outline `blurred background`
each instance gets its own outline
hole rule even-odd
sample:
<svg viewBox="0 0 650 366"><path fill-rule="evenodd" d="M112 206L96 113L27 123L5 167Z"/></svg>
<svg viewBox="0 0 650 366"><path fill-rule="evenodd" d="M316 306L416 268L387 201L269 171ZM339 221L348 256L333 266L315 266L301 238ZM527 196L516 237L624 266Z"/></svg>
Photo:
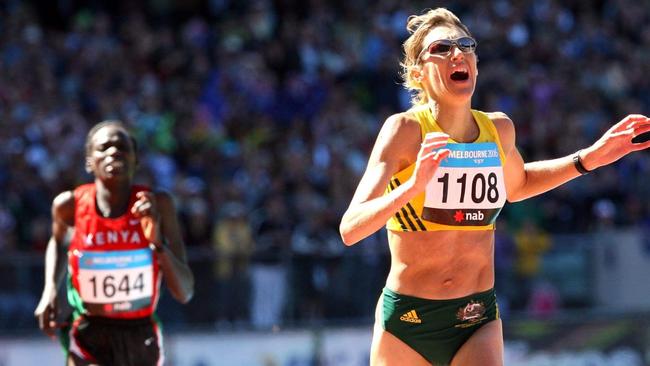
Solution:
<svg viewBox="0 0 650 366"><path fill-rule="evenodd" d="M131 126L140 146L139 182L170 191L175 197L196 282L196 295L185 307L163 294L158 312L164 324L169 365L367 365L374 308L388 270L389 258L384 230L349 248L339 238L338 225L361 175L380 126L389 115L408 108L410 96L401 87L398 73L407 16L442 5L455 12L477 37L480 73L473 104L479 110L506 112L515 122L518 146L526 161L564 156L594 142L610 126L629 113L650 114L650 2L627 0L456 1L452 2L383 0L375 1L273 0L21 1L0 1L0 351L0 365L63 364L58 345L39 332L32 314L42 291L44 249L50 234L50 206L55 194L91 180L83 168L83 145L88 128L104 119L119 119ZM650 151L634 154L540 197L506 207L499 218L496 239L497 295L505 325L506 365L650 365Z"/></svg>

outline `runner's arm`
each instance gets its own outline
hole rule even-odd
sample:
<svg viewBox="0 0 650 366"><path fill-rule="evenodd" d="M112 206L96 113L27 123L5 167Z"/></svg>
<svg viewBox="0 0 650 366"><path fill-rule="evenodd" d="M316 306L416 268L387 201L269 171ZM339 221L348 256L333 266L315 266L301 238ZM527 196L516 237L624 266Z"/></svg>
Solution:
<svg viewBox="0 0 650 366"><path fill-rule="evenodd" d="M157 243L161 249L156 251L158 259L162 269L167 286L175 299L182 303L186 303L190 301L194 293L194 278L187 261L185 246L183 242L175 207L171 196L165 192L157 192L156 199L160 216L161 233L164 239L164 243Z"/></svg>
<svg viewBox="0 0 650 366"><path fill-rule="evenodd" d="M440 149L446 145L448 136L444 134L438 134L429 138L422 143L420 126L417 121L408 118L403 114L397 114L388 118L380 131L365 171L348 208L342 218L340 225L341 238L346 245L352 245L365 238L380 229L388 220L397 211L416 195L424 190L426 183L433 175L439 164L450 152L446 149ZM416 166L411 178L384 196L384 191L393 174L411 164L417 155Z"/></svg>
<svg viewBox="0 0 650 366"><path fill-rule="evenodd" d="M551 160L547 160L528 163L524 162L515 145L515 132L513 122L503 114L501 118L494 119L503 144L506 156L504 171L509 202L518 201L541 194L561 185L581 175L574 162L575 155L580 153L580 159L584 167L590 171L614 162L631 152L641 150L650 147L650 142L634 144L631 139L641 134L650 131L650 119L644 116L632 115L626 117L611 128L595 143L589 147L567 156Z"/></svg>
<svg viewBox="0 0 650 366"><path fill-rule="evenodd" d="M45 255L45 270L44 287L41 298L34 313L39 321L39 327L50 336L52 336L57 325L55 320L56 314L56 301L57 291L64 278L67 261L66 250L72 228L74 224L74 197L72 191L67 191L58 195L54 200L52 204L52 234L48 242Z"/></svg>

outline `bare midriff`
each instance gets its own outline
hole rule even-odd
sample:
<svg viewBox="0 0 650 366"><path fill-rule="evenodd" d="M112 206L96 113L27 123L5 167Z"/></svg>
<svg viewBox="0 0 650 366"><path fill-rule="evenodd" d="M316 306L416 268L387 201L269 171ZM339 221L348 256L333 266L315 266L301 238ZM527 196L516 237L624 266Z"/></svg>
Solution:
<svg viewBox="0 0 650 366"><path fill-rule="evenodd" d="M450 299L462 297L478 292L489 290L494 286L494 234L493 230L477 231L439 231L417 232L398 232L388 230L388 238L391 255L391 266L386 285L390 289L401 294L430 299Z"/></svg>

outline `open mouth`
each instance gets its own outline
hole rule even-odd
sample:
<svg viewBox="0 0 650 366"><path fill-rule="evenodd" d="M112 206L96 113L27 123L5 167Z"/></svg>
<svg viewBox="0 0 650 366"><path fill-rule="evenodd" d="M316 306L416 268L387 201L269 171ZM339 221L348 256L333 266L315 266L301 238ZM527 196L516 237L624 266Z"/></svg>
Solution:
<svg viewBox="0 0 650 366"><path fill-rule="evenodd" d="M115 160L108 161L106 165L109 166L124 166L126 162L122 159L115 159Z"/></svg>
<svg viewBox="0 0 650 366"><path fill-rule="evenodd" d="M126 164L125 160L120 159L116 159L109 162L105 165L105 168L107 172L116 172L121 171L125 168Z"/></svg>
<svg viewBox="0 0 650 366"><path fill-rule="evenodd" d="M450 76L453 81L464 81L468 80L469 76L469 73L466 71L460 70L458 71L454 71Z"/></svg>

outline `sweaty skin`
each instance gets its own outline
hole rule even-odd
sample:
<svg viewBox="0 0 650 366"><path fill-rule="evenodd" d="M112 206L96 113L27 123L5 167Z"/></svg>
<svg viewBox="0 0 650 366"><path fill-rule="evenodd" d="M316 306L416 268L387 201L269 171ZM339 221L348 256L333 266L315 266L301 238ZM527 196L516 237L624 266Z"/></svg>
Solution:
<svg viewBox="0 0 650 366"><path fill-rule="evenodd" d="M397 212L416 196L422 193L443 159L451 152L445 147L449 138L456 142L471 143L479 136L479 128L471 113L471 101L478 73L476 53L465 53L454 46L449 53L439 54L420 53L423 57L408 69L410 83L416 83L424 95L426 104L443 133L427 135L423 141L419 123L409 111L390 116L383 125L369 158L367 167L340 225L341 238L346 245L353 245L380 229ZM391 255L391 267L386 283L387 288L397 293L427 299L453 299L494 288L494 234L493 230L475 231L450 230L407 232L388 230L388 239ZM629 153L649 148L650 142L632 143L634 137L650 131L650 119L641 115L629 115L610 128L598 141L574 154L556 159L525 163L516 147L515 126L508 116L500 112L486 113L496 128L504 155L503 172L508 203L518 201L544 193L581 175L572 161L577 153L585 169L590 170L615 162ZM493 366L503 365L503 340L501 320L497 319L481 326L457 351L450 366L472 365ZM429 365L421 355L382 328L382 297L377 307L370 365ZM455 40L469 35L458 25L450 23L429 27L416 53L436 40ZM410 178L384 195L392 176L413 164L414 168ZM435 9L429 13L450 13L444 9Z"/></svg>

